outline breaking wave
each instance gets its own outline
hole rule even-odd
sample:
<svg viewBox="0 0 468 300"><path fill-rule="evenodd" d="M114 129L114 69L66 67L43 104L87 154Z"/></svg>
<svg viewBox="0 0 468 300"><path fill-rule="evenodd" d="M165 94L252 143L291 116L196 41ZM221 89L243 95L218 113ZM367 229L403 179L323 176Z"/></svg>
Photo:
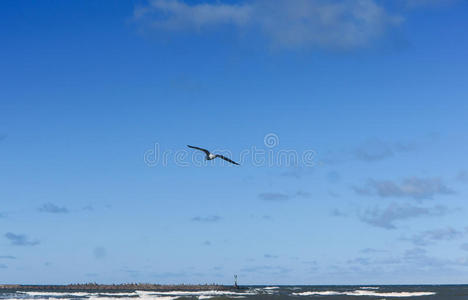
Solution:
<svg viewBox="0 0 468 300"><path fill-rule="evenodd" d="M356 290L352 291L347 291L343 292L335 291L309 291L296 293L292 293L293 295L300 296L311 296L315 295L326 296L338 295L355 296L364 296L387 297L411 297L426 296L435 295L435 292L377 292L370 290Z"/></svg>

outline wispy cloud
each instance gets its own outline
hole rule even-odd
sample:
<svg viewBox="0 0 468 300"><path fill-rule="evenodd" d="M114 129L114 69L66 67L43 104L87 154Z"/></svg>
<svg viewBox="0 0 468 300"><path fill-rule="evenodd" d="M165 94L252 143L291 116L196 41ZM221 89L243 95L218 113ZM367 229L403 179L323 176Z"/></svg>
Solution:
<svg viewBox="0 0 468 300"><path fill-rule="evenodd" d="M313 169L312 168L297 166L295 167L291 167L284 171L280 174L281 176L286 177L298 179L302 178L313 173Z"/></svg>
<svg viewBox="0 0 468 300"><path fill-rule="evenodd" d="M0 256L0 259L16 259L16 257L15 256L7 255L2 255L4 256Z"/></svg>
<svg viewBox="0 0 468 300"><path fill-rule="evenodd" d="M372 248L365 248L359 251L362 252L360 253L369 254L380 253L384 253L388 252L387 250L383 250Z"/></svg>
<svg viewBox="0 0 468 300"><path fill-rule="evenodd" d="M430 268L435 268L439 270L442 268L450 266L456 266L467 265L466 259L451 259L434 257L427 255L427 251L425 249L418 247L408 250L404 252L403 259L406 264L412 264L418 266L424 267L425 269Z"/></svg>
<svg viewBox="0 0 468 300"><path fill-rule="evenodd" d="M441 179L437 178L423 178L414 177L405 179L399 183L391 180L369 180L365 186L356 186L352 188L358 195L376 195L383 198L390 197L410 197L419 200L432 198L437 195L447 195L452 194L455 192L443 183Z"/></svg>
<svg viewBox="0 0 468 300"><path fill-rule="evenodd" d="M318 265L317 261L313 260L307 260L305 261L300 262L302 263L302 264L314 267L317 267Z"/></svg>
<svg viewBox="0 0 468 300"><path fill-rule="evenodd" d="M261 265L259 266L253 266L241 268L241 272L252 273L267 273L282 274L287 273L291 270L289 269L281 266Z"/></svg>
<svg viewBox="0 0 468 300"><path fill-rule="evenodd" d="M107 256L107 252L106 248L102 247L97 247L93 249L93 254L96 259L103 259Z"/></svg>
<svg viewBox="0 0 468 300"><path fill-rule="evenodd" d="M286 194L280 193L261 193L257 196L262 200L267 201L285 201L290 199L290 196Z"/></svg>
<svg viewBox="0 0 468 300"><path fill-rule="evenodd" d="M293 198L311 198L312 194L308 192L301 190L296 191L298 192L292 193L287 193L289 194L284 193L272 192L260 193L258 196L261 200L275 202L287 201Z"/></svg>
<svg viewBox="0 0 468 300"><path fill-rule="evenodd" d="M423 216L439 216L444 215L448 213L448 208L444 206L437 206L430 208L415 206L408 204L400 204L392 203L387 207L383 209L379 208L368 209L359 215L360 220L370 225L386 229L395 229L396 225L395 223L399 221L411 219Z"/></svg>
<svg viewBox="0 0 468 300"><path fill-rule="evenodd" d="M463 237L463 232L454 229L450 227L446 227L448 228L443 228L425 231L415 235L409 238L403 238L404 240L408 240L419 246L425 246L433 243L439 241L448 241L456 239Z"/></svg>
<svg viewBox="0 0 468 300"><path fill-rule="evenodd" d="M339 172L335 171L330 171L332 172L328 172L327 177L328 181L331 183L337 183L341 180L341 176Z"/></svg>
<svg viewBox="0 0 468 300"><path fill-rule="evenodd" d="M464 183L468 183L468 172L464 170L460 171L459 171L456 176L456 180L457 180Z"/></svg>
<svg viewBox="0 0 468 300"><path fill-rule="evenodd" d="M433 6L446 5L450 5L454 3L460 1L458 0L399 0L404 2L408 8L417 8L430 6L435 7Z"/></svg>
<svg viewBox="0 0 468 300"><path fill-rule="evenodd" d="M369 163L373 163L378 162L395 157L399 155L416 151L426 145L435 141L436 137L432 135L423 137L417 139L404 141L405 140L395 141L383 140L379 138L369 138L354 146L336 151L331 150L324 153L321 157L321 162L328 165L333 165L353 161L357 161Z"/></svg>
<svg viewBox="0 0 468 300"><path fill-rule="evenodd" d="M37 209L41 212L58 214L61 213L67 213L69 212L67 208L65 207L61 207L49 202L44 204L40 207Z"/></svg>
<svg viewBox="0 0 468 300"><path fill-rule="evenodd" d="M361 145L354 151L354 155L356 159L364 161L371 161L369 162L381 160L393 156L395 151L391 144L386 143L380 140L374 139L376 140L369 140Z"/></svg>
<svg viewBox="0 0 468 300"><path fill-rule="evenodd" d="M82 210L87 211L92 211L94 210L94 206L92 205L87 205L83 207L82 206Z"/></svg>
<svg viewBox="0 0 468 300"><path fill-rule="evenodd" d="M312 196L312 194L308 192L301 190L297 191L294 195L295 197L302 198L311 198Z"/></svg>
<svg viewBox="0 0 468 300"><path fill-rule="evenodd" d="M374 268L378 265L393 265L403 271L410 269L420 268L425 270L432 269L438 272L449 267L468 266L468 260L465 258L441 258L428 255L428 252L425 248L418 247L406 250L402 255L374 258L370 257L366 258L359 257L354 259L348 260L348 264L352 265L358 265L363 267ZM385 270L389 270L387 266Z"/></svg>
<svg viewBox="0 0 468 300"><path fill-rule="evenodd" d="M371 263L369 258L358 257L358 258L351 259L347 261L347 264L352 264L369 265Z"/></svg>
<svg viewBox="0 0 468 300"><path fill-rule="evenodd" d="M136 20L155 30L175 32L191 31L199 33L222 26L230 26L245 32L251 31L261 34L275 46L283 48L293 48L311 46L346 49L366 46L374 40L384 35L389 28L399 25L403 20L401 16L390 13L375 0L357 0L335 1L311 0L254 0L237 4L225 1L220 1L213 3L196 3L177 0L153 0L147 5L136 8L134 14Z"/></svg>
<svg viewBox="0 0 468 300"><path fill-rule="evenodd" d="M468 261L464 258L460 259L452 259L429 256L426 250L420 247L416 247L405 251L402 255L375 258L369 257L360 257L348 260L347 263L352 266L357 265L364 267L374 268L378 265L400 265L406 269L407 267L414 268L424 268L425 270L433 268L439 271L443 268L446 268L450 266L455 266L468 265Z"/></svg>
<svg viewBox="0 0 468 300"><path fill-rule="evenodd" d="M252 6L245 4L241 5L225 4L219 2L214 4L204 3L192 4L177 0L153 0L146 6L142 6L135 9L134 16L137 20L147 21L153 28L167 30L190 30L199 31L214 26L219 26L224 24L241 26L247 24L250 20L252 16Z"/></svg>
<svg viewBox="0 0 468 300"><path fill-rule="evenodd" d="M218 222L222 219L220 216L214 215L210 215L212 216L197 216L192 218L191 220L194 222L200 222L209 223Z"/></svg>
<svg viewBox="0 0 468 300"><path fill-rule="evenodd" d="M9 240L12 245L19 246L34 246L39 244L40 242L37 240L30 240L26 235L22 234L16 234L9 232L5 234L5 237Z"/></svg>
<svg viewBox="0 0 468 300"><path fill-rule="evenodd" d="M424 255L426 255L427 251L425 249L418 247L415 248L406 250L404 254L405 259L406 258L411 258L409 259L420 257Z"/></svg>
<svg viewBox="0 0 468 300"><path fill-rule="evenodd" d="M151 277L152 277L160 279L175 278L179 278L184 277L188 275L187 272L182 271L180 272L170 272L152 273L148 275Z"/></svg>
<svg viewBox="0 0 468 300"><path fill-rule="evenodd" d="M127 274L131 277L133 278L137 278L141 276L142 274L142 272L138 270L126 268L122 268L124 269L119 270Z"/></svg>
<svg viewBox="0 0 468 300"><path fill-rule="evenodd" d="M345 212L337 208L336 208L332 210L330 214L332 215L330 216L339 217L345 217L349 215Z"/></svg>
<svg viewBox="0 0 468 300"><path fill-rule="evenodd" d="M356 148L353 153L354 157L358 160L369 162L379 161L393 156L398 153L408 152L417 149L416 143L393 142L393 143L384 141L379 139L368 139Z"/></svg>
<svg viewBox="0 0 468 300"><path fill-rule="evenodd" d="M8 266L4 264L0 264L0 269L4 269L8 268Z"/></svg>

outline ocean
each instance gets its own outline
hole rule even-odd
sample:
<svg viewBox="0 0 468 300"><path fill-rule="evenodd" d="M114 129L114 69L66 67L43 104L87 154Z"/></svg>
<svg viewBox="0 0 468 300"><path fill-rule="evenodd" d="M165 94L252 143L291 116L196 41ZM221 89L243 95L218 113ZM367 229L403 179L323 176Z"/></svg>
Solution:
<svg viewBox="0 0 468 300"><path fill-rule="evenodd" d="M406 285L404 286L247 286L237 290L218 291L214 290L202 291L145 291L115 291L97 292L77 291L69 292L49 290L45 291L23 291L7 290L0 292L0 299L60 300L64 299L79 300L148 300L203 299L279 299L321 299L325 300L342 299L364 299L368 300L377 299L427 299L456 300L468 299L468 285Z"/></svg>

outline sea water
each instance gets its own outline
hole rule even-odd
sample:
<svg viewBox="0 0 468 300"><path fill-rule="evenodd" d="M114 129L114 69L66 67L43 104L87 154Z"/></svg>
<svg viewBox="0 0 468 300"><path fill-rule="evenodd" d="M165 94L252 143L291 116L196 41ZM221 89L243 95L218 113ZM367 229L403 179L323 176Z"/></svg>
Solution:
<svg viewBox="0 0 468 300"><path fill-rule="evenodd" d="M389 286L384 286L246 286L236 290L222 291L211 290L207 291L141 291L137 290L125 292L120 291L112 292L95 292L79 291L67 292L50 290L44 291L19 291L11 290L0 292L0 299L61 300L69 299L74 300L154 300L197 299L291 299L299 300L314 299L332 300L337 299L360 299L365 300L380 299L413 299L468 300L468 285L439 285Z"/></svg>

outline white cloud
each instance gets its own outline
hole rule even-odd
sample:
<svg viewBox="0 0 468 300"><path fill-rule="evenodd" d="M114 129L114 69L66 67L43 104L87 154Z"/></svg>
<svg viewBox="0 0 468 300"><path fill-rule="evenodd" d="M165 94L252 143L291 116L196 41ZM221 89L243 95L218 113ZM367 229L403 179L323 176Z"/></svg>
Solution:
<svg viewBox="0 0 468 300"><path fill-rule="evenodd" d="M387 29L402 22L402 17L391 14L374 0L356 0L336 1L314 0L253 0L239 4L229 4L221 2L195 4L178 0L153 0L147 6L136 8L134 15L136 20L141 21L155 29L166 31L194 31L199 32L205 29L228 25L233 26L237 29L258 31L275 46L283 48L294 48L306 46L316 46L330 48L354 48L368 45L371 41L383 35Z"/></svg>
<svg viewBox="0 0 468 300"><path fill-rule="evenodd" d="M380 6L373 0L324 1L304 0L286 0L272 1L265 0L256 2L256 11L261 29L276 45L284 47L294 47L308 45L343 48L351 48L364 46L384 33L388 26L393 26L400 22L401 18L389 15L384 8Z"/></svg>
<svg viewBox="0 0 468 300"><path fill-rule="evenodd" d="M251 13L252 7L249 5L231 5L218 3L214 4L203 3L199 4L188 4L182 1L176 0L152 0L147 7L140 7L135 10L135 17L138 19L145 19L155 28L170 30L196 30L198 31L210 26L215 26L225 24L232 24L240 26L246 24L251 18Z"/></svg>

